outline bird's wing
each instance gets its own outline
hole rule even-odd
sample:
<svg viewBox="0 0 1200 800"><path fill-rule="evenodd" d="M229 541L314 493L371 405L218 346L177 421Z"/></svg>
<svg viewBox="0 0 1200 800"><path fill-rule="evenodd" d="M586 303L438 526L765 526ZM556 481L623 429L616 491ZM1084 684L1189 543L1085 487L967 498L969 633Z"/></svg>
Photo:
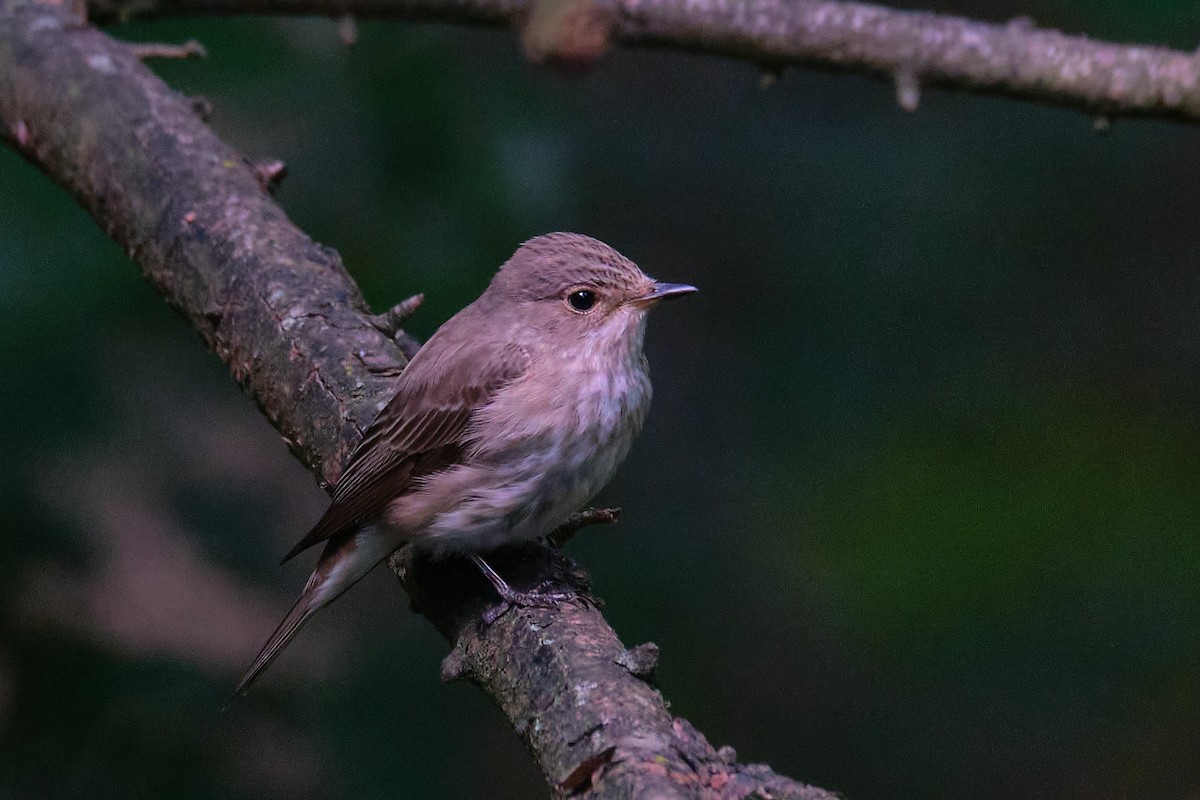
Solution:
<svg viewBox="0 0 1200 800"><path fill-rule="evenodd" d="M436 334L401 373L397 393L375 419L354 451L333 493L333 502L318 523L282 560L286 561L309 547L357 526L383 511L388 502L409 490L414 480L457 463L465 452L470 434L469 427L475 411L488 403L497 390L524 374L529 360L524 349L510 342L477 341L470 337L440 337Z"/></svg>

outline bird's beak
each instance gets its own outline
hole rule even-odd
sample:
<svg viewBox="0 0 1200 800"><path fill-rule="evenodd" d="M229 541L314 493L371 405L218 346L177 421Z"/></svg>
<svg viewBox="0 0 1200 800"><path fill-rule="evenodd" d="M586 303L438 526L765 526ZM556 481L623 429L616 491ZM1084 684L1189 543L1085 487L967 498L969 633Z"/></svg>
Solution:
<svg viewBox="0 0 1200 800"><path fill-rule="evenodd" d="M663 300L697 292L697 288L692 285L661 282L655 282L649 291L634 300L636 304L648 306Z"/></svg>

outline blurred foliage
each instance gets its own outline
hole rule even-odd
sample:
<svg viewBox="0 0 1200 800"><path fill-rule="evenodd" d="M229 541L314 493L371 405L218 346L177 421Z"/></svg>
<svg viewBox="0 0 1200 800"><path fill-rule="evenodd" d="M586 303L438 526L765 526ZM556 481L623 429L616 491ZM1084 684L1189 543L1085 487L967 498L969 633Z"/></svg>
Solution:
<svg viewBox="0 0 1200 800"><path fill-rule="evenodd" d="M571 81L523 67L510 32L363 22L356 47L339 46L331 20L234 19L129 23L113 32L128 39L204 41L209 61L154 64L174 88L212 100L214 129L252 158L283 157L291 170L278 199L312 237L336 247L377 308L421 290L430 298L411 326L422 337L477 294L518 241L549 229L578 229L609 241L659 277L700 284L702 295L658 313L649 336L657 405L630 461L601 499L626 508L619 528L580 535L570 547L592 573L624 640L660 642L664 694L717 743L853 798L1196 796L1200 788L1200 633L1200 375L1198 327L1200 158L1195 127L1119 119L1105 136L1077 113L932 91L913 116L896 109L890 87L860 77L791 71L767 91L751 66L679 54L618 51L595 74ZM196 338L69 198L6 150L0 156L0 336L3 340L7 545L0 562L0 797L531 797L546 791L514 736L474 689L436 684L443 645L381 573L326 611L250 697L221 714L229 687L304 580L302 565L278 571L273 561L319 512L324 498ZM1019 15L1093 36L1194 48L1200 10L1190 2L910 2L905 5L1000 20ZM141 559L184 604L195 591L198 614L178 612L157 594L138 595L114 565ZM210 584L236 592L203 622ZM123 550L116 543L131 518L146 537Z"/></svg>

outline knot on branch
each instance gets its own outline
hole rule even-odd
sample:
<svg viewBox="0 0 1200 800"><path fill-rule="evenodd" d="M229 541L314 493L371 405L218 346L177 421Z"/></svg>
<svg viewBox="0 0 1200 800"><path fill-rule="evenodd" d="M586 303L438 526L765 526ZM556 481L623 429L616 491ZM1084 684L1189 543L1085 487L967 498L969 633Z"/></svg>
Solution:
<svg viewBox="0 0 1200 800"><path fill-rule="evenodd" d="M590 507L571 514L569 518L546 537L549 544L554 547L560 549L581 529L588 526L600 524L614 524L620 521L621 508L598 508Z"/></svg>
<svg viewBox="0 0 1200 800"><path fill-rule="evenodd" d="M192 110L201 121L207 122L211 117L214 111L212 103L206 98L202 96L196 95L187 98L187 102Z"/></svg>
<svg viewBox="0 0 1200 800"><path fill-rule="evenodd" d="M263 191L273 195L280 184L287 174L286 164L280 159L268 159L254 164L252 168L255 177Z"/></svg>
<svg viewBox="0 0 1200 800"><path fill-rule="evenodd" d="M466 651L460 639L442 661L440 673L440 677L443 682L448 683L462 679L468 675L469 669Z"/></svg>
<svg viewBox="0 0 1200 800"><path fill-rule="evenodd" d="M31 136L28 124L22 119L18 119L10 125L9 130L10 136L20 150L26 149L30 142Z"/></svg>
<svg viewBox="0 0 1200 800"><path fill-rule="evenodd" d="M615 9L596 0L534 0L528 15L519 21L523 54L531 64L552 66L564 71L587 71L608 52L612 28L617 19Z"/></svg>
<svg viewBox="0 0 1200 800"><path fill-rule="evenodd" d="M343 46L350 47L356 45L358 41L358 31L357 18L352 14L343 14L337 21L337 33L339 41Z"/></svg>
<svg viewBox="0 0 1200 800"><path fill-rule="evenodd" d="M409 297L383 313L369 317L368 322L391 339L401 351L407 360L411 360L420 348L421 343L402 329L402 324L424 303L424 293L419 293ZM374 364L366 357L359 355L371 371L389 373L396 365L388 358L384 364Z"/></svg>
<svg viewBox="0 0 1200 800"><path fill-rule="evenodd" d="M629 671L633 675L649 683L653 680L657 667L660 655L660 649L658 645L652 642L647 642L624 651L615 659L615 663Z"/></svg>
<svg viewBox="0 0 1200 800"><path fill-rule="evenodd" d="M916 71L910 68L900 68L894 72L893 77L898 105L906 112L914 112L918 109L921 95L921 88L919 78Z"/></svg>

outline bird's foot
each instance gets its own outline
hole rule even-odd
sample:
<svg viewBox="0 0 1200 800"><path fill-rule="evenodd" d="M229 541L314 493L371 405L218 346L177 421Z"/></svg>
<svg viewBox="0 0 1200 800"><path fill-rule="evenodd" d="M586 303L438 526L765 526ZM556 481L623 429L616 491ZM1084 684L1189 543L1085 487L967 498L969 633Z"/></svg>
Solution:
<svg viewBox="0 0 1200 800"><path fill-rule="evenodd" d="M561 603L576 598L575 592L539 588L534 590L526 591L517 591L505 584L503 589L496 587L501 602L485 611L483 615L484 622L490 625L510 610L514 608L555 608Z"/></svg>
<svg viewBox="0 0 1200 800"><path fill-rule="evenodd" d="M536 589L527 591L514 590L479 554L473 554L469 557L492 585L502 602L488 609L483 616L484 622L490 625L510 609L531 607L554 608L563 602L574 598L576 593L552 588L555 584L544 583Z"/></svg>

